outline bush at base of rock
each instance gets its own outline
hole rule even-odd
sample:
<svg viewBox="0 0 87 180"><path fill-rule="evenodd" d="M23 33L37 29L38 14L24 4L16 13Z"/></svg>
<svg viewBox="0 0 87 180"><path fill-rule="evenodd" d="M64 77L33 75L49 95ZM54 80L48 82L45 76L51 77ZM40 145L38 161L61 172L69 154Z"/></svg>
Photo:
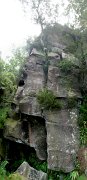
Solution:
<svg viewBox="0 0 87 180"><path fill-rule="evenodd" d="M85 175L81 175L80 178L79 176L77 180L87 180L87 177Z"/></svg>
<svg viewBox="0 0 87 180"><path fill-rule="evenodd" d="M26 178L22 176L18 173L13 173L12 175L11 173L7 179L8 180L26 180Z"/></svg>

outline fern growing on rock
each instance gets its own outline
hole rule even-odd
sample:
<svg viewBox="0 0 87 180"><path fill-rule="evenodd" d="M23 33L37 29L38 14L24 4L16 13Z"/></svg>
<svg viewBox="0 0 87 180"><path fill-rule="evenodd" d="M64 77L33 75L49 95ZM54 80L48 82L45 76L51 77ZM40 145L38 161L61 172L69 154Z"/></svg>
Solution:
<svg viewBox="0 0 87 180"><path fill-rule="evenodd" d="M55 96L52 91L51 91L47 89L44 89L40 91L39 92L37 95L37 99L39 103L41 106L42 107L47 110L52 109L60 109L61 108L61 104Z"/></svg>

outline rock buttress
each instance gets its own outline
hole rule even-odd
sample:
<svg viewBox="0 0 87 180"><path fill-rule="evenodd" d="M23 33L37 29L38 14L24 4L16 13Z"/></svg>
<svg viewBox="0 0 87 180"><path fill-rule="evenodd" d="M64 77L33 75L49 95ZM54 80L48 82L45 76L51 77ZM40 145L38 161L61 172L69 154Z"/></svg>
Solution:
<svg viewBox="0 0 87 180"><path fill-rule="evenodd" d="M43 114L41 108L37 100L37 99L36 95L39 91L44 89L45 81L45 77L43 69L43 65L45 58L44 56L36 51L37 52L33 52L27 61L25 66L24 69L21 82L19 84L14 103L16 104L15 112L20 112L23 116L23 114L28 116L29 117L24 120L28 121L29 129L28 136L28 141L29 145L35 148L38 158L42 160L46 158L46 150L47 152L47 156L48 168L54 170L68 172L72 171L75 167L75 164L74 164L76 157L77 152L79 148L79 132L77 123L78 115L78 111L77 107L78 103L78 100L80 97L80 93L78 87L78 82L76 77L71 74L67 76L69 76L68 80L61 72L59 67L58 66L59 61L61 60L57 53L52 53L48 54L48 59L49 63L48 72L47 83L46 88L49 90L53 91L55 97L59 99L63 104L63 105L60 110L56 110L46 111L45 112L43 108ZM70 98L75 98L73 97L77 98L76 102L77 102L76 106L71 108L69 107L68 106L67 100ZM44 125L37 120L37 116L41 121L44 117L45 124L44 122ZM72 87L70 82L68 81L73 82ZM47 146L46 148L46 144L47 142ZM26 76L23 75L26 74ZM32 116L33 118L30 117Z"/></svg>

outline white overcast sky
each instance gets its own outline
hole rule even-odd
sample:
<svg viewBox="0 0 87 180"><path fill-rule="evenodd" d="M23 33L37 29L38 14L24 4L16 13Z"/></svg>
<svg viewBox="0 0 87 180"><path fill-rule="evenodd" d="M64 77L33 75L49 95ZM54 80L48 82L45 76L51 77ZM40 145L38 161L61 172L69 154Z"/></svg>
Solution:
<svg viewBox="0 0 87 180"><path fill-rule="evenodd" d="M28 16L24 13L22 5L18 0L0 0L0 51L2 52L2 56L9 55L9 53L12 47L16 47L24 45L26 39L30 36L38 35L40 33L40 29L37 25L37 27L31 23L30 17L26 17Z"/></svg>
<svg viewBox="0 0 87 180"><path fill-rule="evenodd" d="M19 46L23 46L25 43L27 38L31 36L35 36L40 34L40 28L39 26L32 23L31 20L31 13L28 13L28 15L24 13L22 4L17 0L0 0L0 51L2 52L2 56L8 56L11 49ZM63 23L66 22L66 18L65 20L64 17L59 21ZM62 13L62 8L61 11Z"/></svg>

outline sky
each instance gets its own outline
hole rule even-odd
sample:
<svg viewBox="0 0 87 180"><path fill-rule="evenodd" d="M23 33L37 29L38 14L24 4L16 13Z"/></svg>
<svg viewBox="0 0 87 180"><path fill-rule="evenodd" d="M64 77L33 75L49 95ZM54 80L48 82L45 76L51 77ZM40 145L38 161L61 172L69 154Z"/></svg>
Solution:
<svg viewBox="0 0 87 180"><path fill-rule="evenodd" d="M25 13L23 9L23 7L20 1L18 0L0 0L0 50L2 57L10 56L11 52L11 50L17 47L20 47L25 45L28 38L28 37L33 36L31 37L38 36L40 33L40 29L39 25L34 24L31 19L31 12ZM67 22L66 18L65 18L61 16L63 10L61 7L60 16L60 21L63 25L66 21ZM54 0L52 1L57 1L55 0ZM64 0L66 1L68 0Z"/></svg>
<svg viewBox="0 0 87 180"><path fill-rule="evenodd" d="M24 45L28 37L31 36L39 35L40 31L40 27L33 24L32 23L28 13L28 16L24 13L22 4L17 0L0 0L0 51L2 52L2 56L9 56L11 51L11 49L22 46Z"/></svg>

